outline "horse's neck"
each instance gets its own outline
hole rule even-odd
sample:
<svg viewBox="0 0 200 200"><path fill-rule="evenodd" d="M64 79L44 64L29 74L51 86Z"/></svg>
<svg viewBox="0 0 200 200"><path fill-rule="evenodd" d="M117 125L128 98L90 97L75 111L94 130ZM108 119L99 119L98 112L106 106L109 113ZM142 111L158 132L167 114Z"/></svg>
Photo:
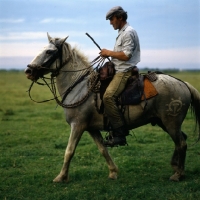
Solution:
<svg viewBox="0 0 200 200"><path fill-rule="evenodd" d="M75 83L80 80L83 75L84 77L85 72L84 71L76 72L65 72L65 68L64 67L58 76L57 75L56 81L58 90L61 96L68 88L75 86L73 85L77 84ZM84 81L82 81L76 85L76 89L79 86L83 88L87 86ZM87 77L83 78L86 80L87 80Z"/></svg>
<svg viewBox="0 0 200 200"><path fill-rule="evenodd" d="M68 47L65 46L63 50L63 60L64 66L62 66L62 67L59 74L56 79L57 87L60 94L63 97L66 90L74 85L87 71L88 70L80 70L86 68L89 66L89 62L87 66L86 63L86 62L81 59L80 56L77 55L75 50L71 50L71 47L68 46ZM82 98L80 97L87 92L87 78L88 80L87 76L86 78L75 86L68 96L68 101L73 101L71 100L77 101L78 98ZM71 51L70 54L70 58L67 63L65 63L65 59L68 59L69 57L69 50Z"/></svg>

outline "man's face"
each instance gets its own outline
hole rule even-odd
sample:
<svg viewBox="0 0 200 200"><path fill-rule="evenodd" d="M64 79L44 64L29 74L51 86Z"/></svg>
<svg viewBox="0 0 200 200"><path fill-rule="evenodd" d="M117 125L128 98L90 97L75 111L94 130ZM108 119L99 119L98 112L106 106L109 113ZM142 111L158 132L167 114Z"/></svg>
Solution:
<svg viewBox="0 0 200 200"><path fill-rule="evenodd" d="M121 18L116 18L116 16L114 16L110 18L110 23L113 27L115 30L120 29L122 28L122 24L123 22Z"/></svg>

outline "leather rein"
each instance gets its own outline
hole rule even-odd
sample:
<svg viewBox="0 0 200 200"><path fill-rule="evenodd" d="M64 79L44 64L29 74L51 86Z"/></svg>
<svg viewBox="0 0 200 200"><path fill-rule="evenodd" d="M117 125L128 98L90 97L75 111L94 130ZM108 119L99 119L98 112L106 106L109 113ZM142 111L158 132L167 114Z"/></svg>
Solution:
<svg viewBox="0 0 200 200"><path fill-rule="evenodd" d="M32 81L32 82L27 92L28 92L29 96L31 100L37 103L43 103L54 100L56 101L58 105L64 108L72 108L77 106L81 104L88 98L90 93L95 86L98 80L98 77L95 79L89 88L87 94L80 100L72 104L65 104L63 103L66 98L76 85L83 81L85 77L91 74L96 69L102 66L105 60L106 59L99 56L93 60L90 64L90 66L79 70L62 70L63 66L68 63L71 58L71 55L69 56L68 57L64 63L62 63L62 45L57 45L53 43L57 48L57 50L52 56L47 63L44 63L41 67L40 65L36 65L32 66L33 65L28 65L28 68L30 68L33 70L49 70L51 73L51 77L49 78L44 77L43 75L38 77L43 80L44 84L36 81ZM55 79L60 72L76 72L83 71L86 70L88 71L86 73L79 77L77 81L72 84L62 95L58 96L57 95L57 90L55 84ZM32 98L31 94L31 90L34 84L35 83L36 83L40 85L46 85L49 89L53 95L53 98L41 101L37 101ZM58 59L58 56L60 61L60 65L61 66L57 67L57 61L56 64L56 69L49 69L49 67L54 61ZM95 64L97 64L97 68L96 66L92 71L87 70L94 66ZM46 79L50 79L50 83L47 83ZM63 96L62 100L59 100L59 96L60 97Z"/></svg>

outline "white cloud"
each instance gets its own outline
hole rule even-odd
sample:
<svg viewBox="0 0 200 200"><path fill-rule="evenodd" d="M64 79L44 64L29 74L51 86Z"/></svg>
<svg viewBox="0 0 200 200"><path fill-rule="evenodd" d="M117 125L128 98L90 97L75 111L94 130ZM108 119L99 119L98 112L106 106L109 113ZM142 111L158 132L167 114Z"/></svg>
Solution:
<svg viewBox="0 0 200 200"><path fill-rule="evenodd" d="M8 41L21 40L19 41L26 40L31 40L46 39L47 37L47 33L45 32L7 32L9 33L0 34L0 42L3 41L3 42ZM85 34L85 32L81 31L70 31L66 32L49 32L50 36L53 37L60 37L60 38L68 36L79 37L86 37ZM93 32L92 35L97 37L98 36L102 35L101 33Z"/></svg>
<svg viewBox="0 0 200 200"><path fill-rule="evenodd" d="M43 19L39 22L42 23L73 23L80 24L78 23L85 24L87 23L86 20L80 19L73 19L59 18L47 18Z"/></svg>
<svg viewBox="0 0 200 200"><path fill-rule="evenodd" d="M25 20L26 19L20 18L18 19L0 19L0 23L23 23Z"/></svg>
<svg viewBox="0 0 200 200"><path fill-rule="evenodd" d="M145 50L145 49L141 51L142 57L141 62L144 64L157 64L161 63L170 64L168 65L177 63L182 64L193 64L195 63L200 65L200 48L198 47L194 48L170 49L153 49Z"/></svg>
<svg viewBox="0 0 200 200"><path fill-rule="evenodd" d="M182 64L191 64L195 63L200 65L200 48L195 48L173 49L168 49L164 50L160 49L154 49L142 50L141 55L141 64L144 65L156 65L161 63L170 64L168 65L177 63ZM46 41L42 42L32 42L22 43L18 42L12 43L2 43L0 49L0 53L1 57L16 56L35 56L41 48L47 45L48 44L46 35L44 36L39 35L36 37L45 37ZM93 57L98 56L99 51L94 45L94 48L87 47L86 44L82 44L75 42L71 42L69 43L73 46L78 46L78 47L83 53L89 57Z"/></svg>
<svg viewBox="0 0 200 200"><path fill-rule="evenodd" d="M0 36L0 41L3 40L1 41L9 40L7 41L12 40L30 40L45 39L43 38L47 37L45 33L43 32L8 32L10 33L2 34Z"/></svg>
<svg viewBox="0 0 200 200"><path fill-rule="evenodd" d="M141 61L138 66L144 67L163 68L171 68L174 66L178 66L184 65L190 67L192 64L200 68L200 47L192 47L194 48L160 49L141 49ZM0 36L0 56L3 57L15 56L28 57L26 56L32 57L36 56L41 49L48 44L47 35L45 32L21 32L23 33L16 32L8 33ZM91 60L98 56L99 52L98 48L91 42L87 39L84 32L76 32L73 31L69 32L50 32L49 34L53 37L59 37L73 36L72 39L76 37L79 38L78 42L71 41L71 37L69 37L68 41L72 46L76 46ZM90 34L95 38L102 34L94 32Z"/></svg>
<svg viewBox="0 0 200 200"><path fill-rule="evenodd" d="M18 42L20 43L2 43L0 47L0 53L1 57L7 57L12 56L10 57L17 56L25 56L23 57L29 56L33 56L37 55L37 54L42 48L43 47L47 45L47 41L46 43L31 42L27 43L22 43Z"/></svg>

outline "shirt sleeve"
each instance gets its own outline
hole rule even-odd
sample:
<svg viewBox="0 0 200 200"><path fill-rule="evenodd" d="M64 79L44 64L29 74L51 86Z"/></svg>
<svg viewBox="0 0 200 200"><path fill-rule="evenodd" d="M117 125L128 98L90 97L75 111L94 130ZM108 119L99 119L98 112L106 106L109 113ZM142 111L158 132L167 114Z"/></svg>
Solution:
<svg viewBox="0 0 200 200"><path fill-rule="evenodd" d="M135 37L133 33L130 31L125 31L123 36L122 43L122 50L127 57L131 58L133 55L134 48L135 46L134 41L134 37Z"/></svg>

